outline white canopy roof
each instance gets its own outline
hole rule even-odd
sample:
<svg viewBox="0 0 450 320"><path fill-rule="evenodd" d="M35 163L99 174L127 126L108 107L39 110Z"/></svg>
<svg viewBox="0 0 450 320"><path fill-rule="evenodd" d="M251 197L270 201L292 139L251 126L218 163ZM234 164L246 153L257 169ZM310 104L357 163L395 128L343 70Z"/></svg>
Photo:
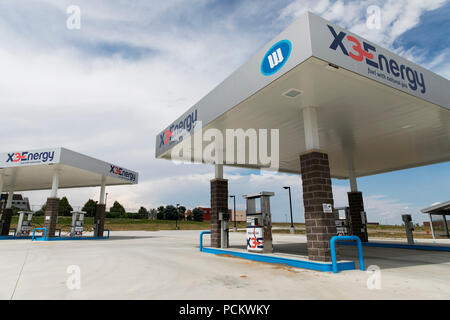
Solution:
<svg viewBox="0 0 450 320"><path fill-rule="evenodd" d="M442 162L450 160L450 81L335 25L308 12L260 50L253 57L158 135L156 139L156 158L171 159L171 150L181 142L169 136L179 127L191 133L194 121L201 122L202 129L217 128L223 132L227 129L279 129L280 141L280 172L300 173L299 154L306 152L304 126L301 108L309 106L316 107L320 144L320 148L329 154L331 175L336 178L349 178L349 157L352 157L354 174L362 176ZM271 51L283 42L290 44L290 52L285 57L278 71L272 74L264 73L264 63ZM293 88L302 93L295 97L285 96ZM241 167L256 168L265 167L259 163L255 165L238 165ZM203 148L209 143L203 142Z"/></svg>
<svg viewBox="0 0 450 320"><path fill-rule="evenodd" d="M59 171L59 188L70 188L100 186L103 178L106 185L115 185L138 184L138 173L114 164L96 159L64 148L49 148L47 149L11 151L11 152L0 153L0 177L3 181L3 191L8 191L12 188L15 191L23 191L51 189L52 185L52 181L55 170Z"/></svg>
<svg viewBox="0 0 450 320"><path fill-rule="evenodd" d="M422 209L421 212L425 214L437 214L450 215L450 201L446 201L446 202L435 204L429 207Z"/></svg>

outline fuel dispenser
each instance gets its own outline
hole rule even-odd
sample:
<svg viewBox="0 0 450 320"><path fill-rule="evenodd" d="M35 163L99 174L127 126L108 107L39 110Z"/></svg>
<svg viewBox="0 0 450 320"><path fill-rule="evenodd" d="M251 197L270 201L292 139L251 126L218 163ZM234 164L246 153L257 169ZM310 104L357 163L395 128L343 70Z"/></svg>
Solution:
<svg viewBox="0 0 450 320"><path fill-rule="evenodd" d="M94 237L99 237L101 236L99 232L100 226L101 221L99 220L94 220L93 230L94 232Z"/></svg>
<svg viewBox="0 0 450 320"><path fill-rule="evenodd" d="M407 214L406 215L402 215L402 219L404 223L405 227L408 244L414 244L413 234L414 228L411 215Z"/></svg>
<svg viewBox="0 0 450 320"><path fill-rule="evenodd" d="M257 194L251 195L243 195L243 198L246 199L246 226L247 250L251 252L264 253L270 253L273 251L272 238L271 211L270 213L270 197L275 195L273 192L268 192L264 191ZM259 198L260 202L260 212L257 211L256 202Z"/></svg>
<svg viewBox="0 0 450 320"><path fill-rule="evenodd" d="M334 210L335 216L335 220L337 235L340 236L345 236L349 235L349 207L335 207Z"/></svg>
<svg viewBox="0 0 450 320"><path fill-rule="evenodd" d="M229 224L230 214L228 213L219 212L219 219L221 223L221 248L228 248L229 246Z"/></svg>
<svg viewBox="0 0 450 320"><path fill-rule="evenodd" d="M72 211L72 220L70 236L82 236L83 231L84 219L86 212L82 211Z"/></svg>
<svg viewBox="0 0 450 320"><path fill-rule="evenodd" d="M367 220L365 211L359 211L360 217L360 222L358 219L356 222L357 225L360 226L360 230L355 230L354 226L355 222L354 222L350 213L350 208L346 206L347 207L335 207L334 210L335 220L337 235L340 236L352 235L356 235L360 237L361 241L366 242L367 240Z"/></svg>
<svg viewBox="0 0 450 320"><path fill-rule="evenodd" d="M16 235L19 236L29 236L32 228L31 223L34 212L23 211L19 211L19 218L18 222ZM26 216L26 221L25 219Z"/></svg>
<svg viewBox="0 0 450 320"><path fill-rule="evenodd" d="M360 212L361 216L361 221L362 225L361 229L361 233L365 235L365 236L367 240L367 215L365 211L362 211Z"/></svg>

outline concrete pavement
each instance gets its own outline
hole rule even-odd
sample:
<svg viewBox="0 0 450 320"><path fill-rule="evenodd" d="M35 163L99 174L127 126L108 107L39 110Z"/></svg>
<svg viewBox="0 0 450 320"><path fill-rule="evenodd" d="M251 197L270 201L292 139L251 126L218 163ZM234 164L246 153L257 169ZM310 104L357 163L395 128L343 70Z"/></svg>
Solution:
<svg viewBox="0 0 450 320"><path fill-rule="evenodd" d="M35 242L28 240L0 240L1 273L0 299L450 299L450 253L398 249L364 248L366 266L377 265L381 268L381 289L368 290L367 282L372 273L362 272L358 270L341 272L337 274L326 273L255 262L224 256L220 256L199 252L199 231L124 231L112 233L111 240ZM274 234L274 244L276 248L304 254L306 240L304 235ZM78 266L81 274L80 289L69 290L66 281L73 279L74 274L67 273L69 266ZM245 245L245 233L230 233L231 245ZM355 247L341 247L341 253L344 259L355 259ZM210 241L205 236L206 246Z"/></svg>

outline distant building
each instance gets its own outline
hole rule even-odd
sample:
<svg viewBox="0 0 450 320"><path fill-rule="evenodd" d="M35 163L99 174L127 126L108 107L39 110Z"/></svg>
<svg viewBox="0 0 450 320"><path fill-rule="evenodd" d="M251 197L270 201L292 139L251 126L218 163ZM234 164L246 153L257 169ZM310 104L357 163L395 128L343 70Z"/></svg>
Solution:
<svg viewBox="0 0 450 320"><path fill-rule="evenodd" d="M205 207L197 207L202 210L204 214L203 217L203 221L211 221L211 208ZM246 220L246 211L244 210L236 210L236 221L241 222L245 222ZM230 214L230 221L234 221L234 214L232 209L227 210Z"/></svg>
<svg viewBox="0 0 450 320"><path fill-rule="evenodd" d="M13 197L12 203L12 207L14 207L24 211L31 211L30 203L28 198L24 197L20 194L14 194ZM1 205L2 208L5 208L7 203L8 195L7 193L3 193L0 197Z"/></svg>
<svg viewBox="0 0 450 320"><path fill-rule="evenodd" d="M442 221L433 221L433 225L438 227L442 227L444 226L444 222ZM430 222L428 221L424 221L423 224L424 227L430 227ZM447 221L447 226L450 227L450 221Z"/></svg>
<svg viewBox="0 0 450 320"><path fill-rule="evenodd" d="M198 207L201 211L202 209L203 215L203 221L211 221L211 208L203 207Z"/></svg>

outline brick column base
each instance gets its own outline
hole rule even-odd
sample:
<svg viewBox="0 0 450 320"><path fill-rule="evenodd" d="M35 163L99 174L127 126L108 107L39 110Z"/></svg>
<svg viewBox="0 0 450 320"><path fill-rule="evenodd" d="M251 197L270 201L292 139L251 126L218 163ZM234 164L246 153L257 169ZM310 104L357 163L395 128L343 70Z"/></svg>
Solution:
<svg viewBox="0 0 450 320"><path fill-rule="evenodd" d="M367 229L366 225L362 225L361 213L364 209L363 197L361 192L348 192L349 212L349 234L358 236L362 242L368 242L368 238ZM367 224L367 219L365 216L364 218Z"/></svg>
<svg viewBox="0 0 450 320"><path fill-rule="evenodd" d="M307 240L308 256L310 260L321 261L331 261L330 238L336 235L336 229L334 213L324 213L323 204L329 204L334 205L328 155L324 153L316 151L313 151L300 155L301 173L302 177L304 209ZM339 259L338 252L337 259Z"/></svg>
<svg viewBox="0 0 450 320"><path fill-rule="evenodd" d="M13 213L13 210L10 208L6 209L0 209L2 214L2 218L1 219L3 223L1 228L0 233L1 236L5 236L9 235L11 221Z"/></svg>
<svg viewBox="0 0 450 320"><path fill-rule="evenodd" d="M94 225L97 225L97 229L95 231L94 236L97 237L103 237L104 227L105 212L106 206L105 204L97 204L96 207L96 209L94 221Z"/></svg>
<svg viewBox="0 0 450 320"><path fill-rule="evenodd" d="M59 198L48 198L47 200L45 214L44 221L44 225L47 229L47 236L50 237L54 237L56 228L58 214L59 204Z"/></svg>
<svg viewBox="0 0 450 320"><path fill-rule="evenodd" d="M228 212L228 180L224 179L214 179L210 181L211 195L211 246L214 248L221 248L221 228L219 218L219 212Z"/></svg>

